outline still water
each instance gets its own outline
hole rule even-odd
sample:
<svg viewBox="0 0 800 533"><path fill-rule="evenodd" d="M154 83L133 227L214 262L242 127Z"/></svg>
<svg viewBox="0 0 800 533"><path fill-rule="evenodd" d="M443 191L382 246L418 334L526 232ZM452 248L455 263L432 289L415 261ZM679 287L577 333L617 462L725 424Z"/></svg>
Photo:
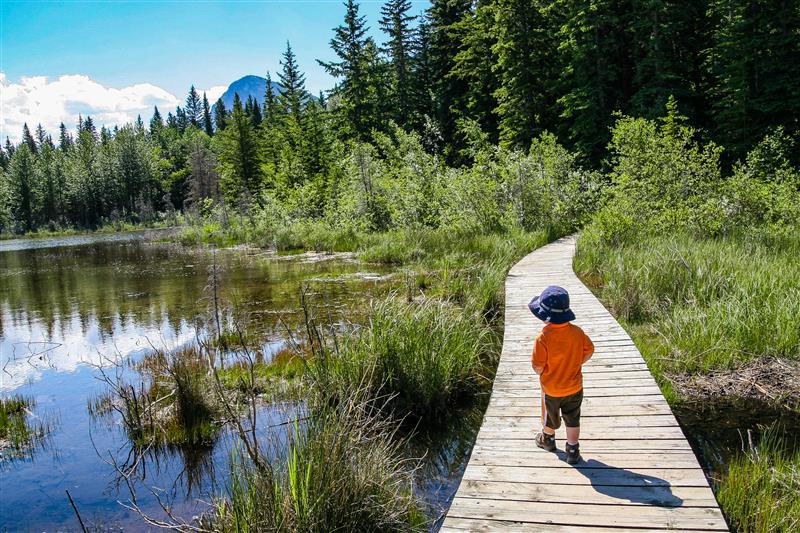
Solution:
<svg viewBox="0 0 800 533"><path fill-rule="evenodd" d="M0 457L0 531L44 531L77 530L80 525L66 495L68 490L87 526L111 530L147 530L139 515L119 503L131 504L124 480L113 465L136 463L137 473L146 480L136 503L153 516L164 516L153 492L170 504L175 514L188 520L207 509L212 496L221 492L235 440L226 432L208 449L166 449L137 458L118 422L91 417L87 405L108 387L99 378L101 371L141 357L154 347L175 348L193 341L203 330L199 318L207 315L210 303L208 281L212 264L220 270L222 302L258 330L262 350L267 356L285 345L288 335L301 330L300 291L307 286L311 304L336 321L352 316L372 298L389 292L396 281L385 267L360 263L350 257L305 255L283 257L242 249L215 251L150 241L139 235L92 240L85 237L0 243L0 396L22 395L35 401L28 420L49 427L48 435L28 454ZM419 483L435 503L443 490L445 501L457 481L451 470L460 468L447 459ZM266 425L286 420L286 412L278 406L265 409L260 418ZM456 437L440 449L456 448L448 456L467 453L469 437Z"/></svg>

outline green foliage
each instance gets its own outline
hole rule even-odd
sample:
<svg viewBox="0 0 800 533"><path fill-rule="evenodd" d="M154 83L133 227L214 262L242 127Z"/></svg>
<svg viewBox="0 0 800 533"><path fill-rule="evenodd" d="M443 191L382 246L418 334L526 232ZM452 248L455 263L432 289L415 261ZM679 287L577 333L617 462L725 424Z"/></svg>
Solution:
<svg viewBox="0 0 800 533"><path fill-rule="evenodd" d="M639 234L618 246L607 243L598 229L593 227L582 235L575 266L580 275L597 288L600 298L620 317L629 323L645 325L636 336L646 348L645 354L654 369L674 372L731 368L755 358L768 357L800 359L800 331L796 326L800 318L800 295L795 282L800 274L800 266L796 259L800 250L797 234L781 237L768 231L753 231L725 238L703 238L680 233L672 236Z"/></svg>
<svg viewBox="0 0 800 533"><path fill-rule="evenodd" d="M397 426L368 410L362 391L355 390L333 406L324 396L310 401L307 416L296 422L278 462L258 467L247 459L234 455L228 497L218 501L215 514L209 521L209 529L222 532L277 531L425 531L426 521L411 491L413 472L401 458L402 442L392 438Z"/></svg>
<svg viewBox="0 0 800 533"><path fill-rule="evenodd" d="M32 399L19 396L10 396L8 397L0 397L0 465L7 460L22 456L29 456L36 446L40 445L50 429L47 425L39 421L29 420L30 409L35 405Z"/></svg>
<svg viewBox="0 0 800 533"><path fill-rule="evenodd" d="M800 452L790 450L797 443L780 441L777 430L773 429L767 432L755 448L737 458L728 465L728 470L719 484L717 497L733 527L743 533L764 533L782 531L796 531L800 525L800 500L796 497L800 489Z"/></svg>

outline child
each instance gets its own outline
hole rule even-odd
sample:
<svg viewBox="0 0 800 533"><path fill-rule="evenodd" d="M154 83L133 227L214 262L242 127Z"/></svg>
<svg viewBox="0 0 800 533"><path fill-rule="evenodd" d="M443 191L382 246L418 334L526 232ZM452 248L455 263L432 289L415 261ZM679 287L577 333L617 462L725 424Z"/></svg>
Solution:
<svg viewBox="0 0 800 533"><path fill-rule="evenodd" d="M594 345L581 328L570 323L576 317L569 307L569 293L559 286L549 286L536 298L530 302L529 308L534 315L545 323L541 332L535 339L532 360L533 369L539 375L542 392L542 431L535 436L537 446L551 452L556 450L555 431L560 425L562 416L565 422L567 437L567 463L576 465L581 459L579 448L580 418L583 390L581 366L590 359L594 351Z"/></svg>

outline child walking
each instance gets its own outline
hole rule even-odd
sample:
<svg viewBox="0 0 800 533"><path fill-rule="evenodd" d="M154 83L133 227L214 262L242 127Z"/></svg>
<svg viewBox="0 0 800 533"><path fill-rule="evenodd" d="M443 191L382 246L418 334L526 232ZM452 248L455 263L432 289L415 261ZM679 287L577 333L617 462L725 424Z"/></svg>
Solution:
<svg viewBox="0 0 800 533"><path fill-rule="evenodd" d="M568 291L558 286L549 286L528 305L534 315L545 323L540 334L535 339L532 357L533 370L539 375L542 393L542 428L535 438L537 446L551 452L556 450L555 430L560 427L562 416L566 427L567 440L566 449L568 464L576 464L581 460L579 445L581 404L583 399L582 366L594 354L594 345L581 328L570 322L576 318L570 307Z"/></svg>

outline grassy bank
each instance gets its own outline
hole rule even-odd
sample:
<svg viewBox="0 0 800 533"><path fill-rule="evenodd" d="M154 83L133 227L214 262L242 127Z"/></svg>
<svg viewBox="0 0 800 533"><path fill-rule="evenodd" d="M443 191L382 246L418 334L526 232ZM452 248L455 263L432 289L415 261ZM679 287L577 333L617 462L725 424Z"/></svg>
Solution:
<svg viewBox="0 0 800 533"><path fill-rule="evenodd" d="M4 240L19 239L38 239L88 235L107 235L117 233L122 233L149 230L173 228L185 225L186 221L182 215L179 214L172 217L162 220L145 223L134 223L121 221L108 223L93 229L84 229L72 227L45 229L39 229L35 231L23 233L0 233L0 241Z"/></svg>
<svg viewBox="0 0 800 533"><path fill-rule="evenodd" d="M796 442L792 443L795 451L790 450L785 443L772 432L768 432L757 446L748 453L743 454L730 463L727 475L718 488L718 499L735 529L742 533L756 533L787 532L800 530L800 452Z"/></svg>

